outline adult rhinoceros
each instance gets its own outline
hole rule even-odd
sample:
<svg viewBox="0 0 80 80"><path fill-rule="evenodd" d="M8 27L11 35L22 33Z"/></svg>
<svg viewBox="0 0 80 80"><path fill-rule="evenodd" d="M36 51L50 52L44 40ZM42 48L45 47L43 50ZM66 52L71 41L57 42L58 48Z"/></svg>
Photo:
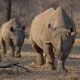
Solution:
<svg viewBox="0 0 80 80"><path fill-rule="evenodd" d="M1 27L1 40L3 52L4 56L5 55L7 51L6 50L6 46L7 44L10 45L11 49L11 53L13 57L16 56L17 57L21 57L21 54L20 54L22 46L24 41L25 36L25 32L24 29L26 29L22 26L21 25L14 17L13 19L11 19L3 24Z"/></svg>
<svg viewBox="0 0 80 80"><path fill-rule="evenodd" d="M63 69L61 70L68 71L65 68L64 64L65 64L66 59L70 52L72 47L75 40L75 27L74 23L70 18L62 7L58 7L55 11L53 8L51 8L47 10L35 17L32 23L30 33L30 38L31 38L33 43L33 47L37 53L36 64L34 65L41 66L45 63L46 67L50 69L50 70L55 69L54 60L55 62L55 55L57 56L58 64L58 70ZM44 59L43 54L43 52L46 56L46 60Z"/></svg>

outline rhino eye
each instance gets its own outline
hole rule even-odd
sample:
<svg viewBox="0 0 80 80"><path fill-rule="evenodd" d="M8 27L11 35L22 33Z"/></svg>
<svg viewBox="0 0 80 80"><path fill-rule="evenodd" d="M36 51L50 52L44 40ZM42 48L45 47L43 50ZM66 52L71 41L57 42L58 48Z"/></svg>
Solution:
<svg viewBox="0 0 80 80"><path fill-rule="evenodd" d="M22 30L25 30L25 27L23 25Z"/></svg>
<svg viewBox="0 0 80 80"><path fill-rule="evenodd" d="M14 30L12 26L10 29L11 32L14 32Z"/></svg>
<svg viewBox="0 0 80 80"><path fill-rule="evenodd" d="M24 30L25 30L25 27L21 28Z"/></svg>

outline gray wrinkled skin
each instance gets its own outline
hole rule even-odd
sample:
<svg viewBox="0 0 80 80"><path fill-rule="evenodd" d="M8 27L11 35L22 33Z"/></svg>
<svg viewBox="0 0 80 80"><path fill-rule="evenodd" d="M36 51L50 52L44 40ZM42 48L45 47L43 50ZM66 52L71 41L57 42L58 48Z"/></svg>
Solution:
<svg viewBox="0 0 80 80"><path fill-rule="evenodd" d="M65 67L65 63L66 59L70 52L72 48L73 44L75 40L75 34L76 32L74 23L69 17L64 10L65 9L63 9L60 7L59 7L55 10L52 8L49 9L45 11L39 15L35 17L32 23L30 33L30 38L32 39L33 45L32 45L34 49L36 52L36 56L37 56L36 60L36 64L35 65L41 66L45 64L46 68L51 70L54 69L55 69L55 63L54 65L55 60L55 56L57 57L58 65L57 64L58 69L56 70L61 71L59 70L67 71ZM45 54L45 58L44 59L43 53Z"/></svg>
<svg viewBox="0 0 80 80"><path fill-rule="evenodd" d="M5 55L7 52L7 48L6 48L8 44L11 48L11 52L13 58L14 56L17 57L21 57L21 54L20 54L22 46L24 41L25 35L24 27L19 24L16 19L10 19L9 21L4 23L1 27L1 41L3 53Z"/></svg>

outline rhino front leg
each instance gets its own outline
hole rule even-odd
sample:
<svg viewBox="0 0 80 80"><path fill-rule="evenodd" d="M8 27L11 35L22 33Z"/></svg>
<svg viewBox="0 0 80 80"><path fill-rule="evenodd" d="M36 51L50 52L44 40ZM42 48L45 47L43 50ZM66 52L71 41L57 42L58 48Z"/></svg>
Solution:
<svg viewBox="0 0 80 80"><path fill-rule="evenodd" d="M44 43L43 48L44 52L46 56L46 67L50 70L55 70L55 64L54 63L55 59L55 55L53 51L53 46L49 43L45 44Z"/></svg>
<svg viewBox="0 0 80 80"><path fill-rule="evenodd" d="M6 49L6 43L2 38L1 42L2 48L2 52L4 56L7 52Z"/></svg>
<svg viewBox="0 0 80 80"><path fill-rule="evenodd" d="M17 46L16 48L15 57L20 58L21 58L21 54L20 54L22 46L21 48L21 46Z"/></svg>
<svg viewBox="0 0 80 80"><path fill-rule="evenodd" d="M63 55L61 57L62 65L62 69L66 71L67 73L67 69L65 68L65 64L67 57L69 54L67 53L63 53Z"/></svg>
<svg viewBox="0 0 80 80"><path fill-rule="evenodd" d="M36 56L36 62L37 66L40 66L44 64L44 63L43 50L42 49L38 47L36 43L35 42L32 46L34 49L36 53L37 58Z"/></svg>
<svg viewBox="0 0 80 80"><path fill-rule="evenodd" d="M12 40L10 38L9 42L11 49L12 58L13 57L15 57L15 46Z"/></svg>
<svg viewBox="0 0 80 80"><path fill-rule="evenodd" d="M65 68L65 64L67 56L68 55L63 54L61 55L59 55L58 60L58 67L57 71L60 72L67 72L67 69Z"/></svg>

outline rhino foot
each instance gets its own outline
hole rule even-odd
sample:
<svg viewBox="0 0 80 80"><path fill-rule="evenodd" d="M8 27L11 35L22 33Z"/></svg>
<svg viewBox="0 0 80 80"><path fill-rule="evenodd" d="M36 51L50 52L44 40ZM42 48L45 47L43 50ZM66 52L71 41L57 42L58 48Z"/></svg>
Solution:
<svg viewBox="0 0 80 80"><path fill-rule="evenodd" d="M17 58L21 58L21 56L14 56Z"/></svg>
<svg viewBox="0 0 80 80"><path fill-rule="evenodd" d="M69 71L65 68L58 68L57 71L59 73L65 73Z"/></svg>
<svg viewBox="0 0 80 80"><path fill-rule="evenodd" d="M45 64L45 68L49 71L56 70L56 67L50 64Z"/></svg>
<svg viewBox="0 0 80 80"><path fill-rule="evenodd" d="M16 58L20 58L23 57L19 54L20 55L15 55Z"/></svg>
<svg viewBox="0 0 80 80"><path fill-rule="evenodd" d="M30 67L37 68L41 67L43 65L38 65L37 63L33 62L30 64L29 65Z"/></svg>
<svg viewBox="0 0 80 80"><path fill-rule="evenodd" d="M1 56L2 58L9 57L7 54L3 55L5 54L1 54Z"/></svg>

